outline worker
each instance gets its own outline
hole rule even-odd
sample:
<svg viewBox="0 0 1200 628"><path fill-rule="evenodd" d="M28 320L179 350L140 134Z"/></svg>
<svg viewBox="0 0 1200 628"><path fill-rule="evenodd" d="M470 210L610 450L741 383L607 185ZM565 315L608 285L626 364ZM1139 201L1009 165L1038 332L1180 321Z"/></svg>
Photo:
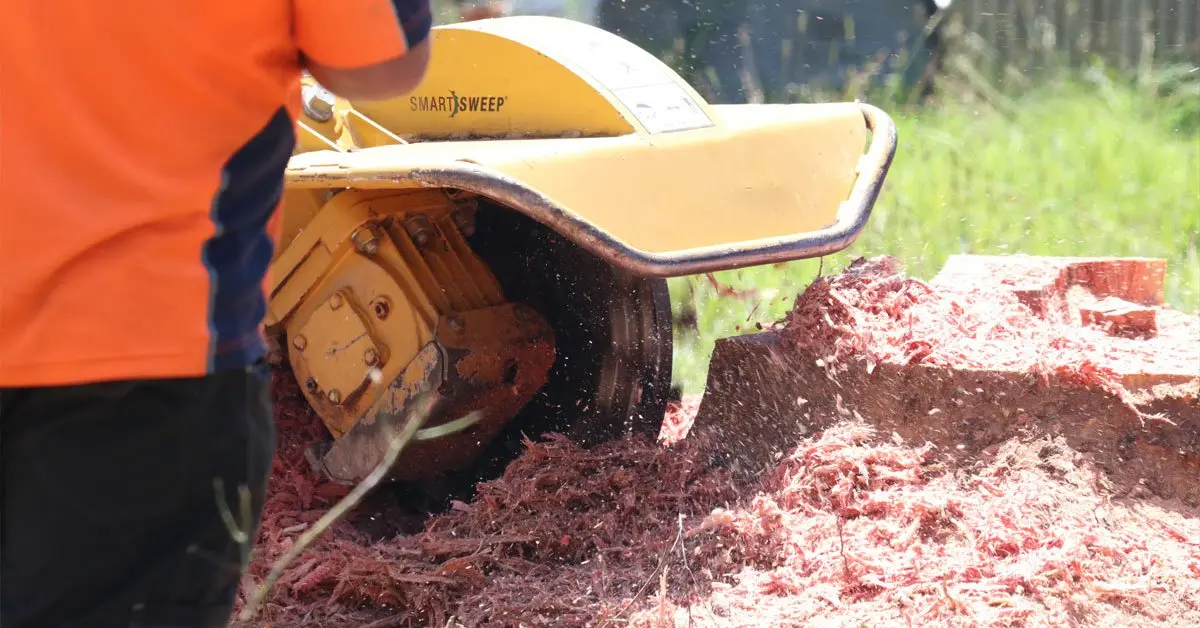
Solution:
<svg viewBox="0 0 1200 628"><path fill-rule="evenodd" d="M381 99L409 93L421 81L429 58L429 0L2 0L0 24L0 624L5 628L209 627L227 625L256 532L275 445L269 374L263 359L266 273L278 233L277 213L285 169L293 148L302 72L306 70L332 92L353 99Z"/></svg>

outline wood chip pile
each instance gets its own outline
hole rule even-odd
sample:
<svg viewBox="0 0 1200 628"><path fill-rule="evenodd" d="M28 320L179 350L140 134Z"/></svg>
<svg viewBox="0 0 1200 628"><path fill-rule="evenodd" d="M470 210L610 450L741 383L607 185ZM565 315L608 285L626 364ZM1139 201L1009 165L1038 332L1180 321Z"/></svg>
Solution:
<svg viewBox="0 0 1200 628"><path fill-rule="evenodd" d="M585 450L558 436L532 444L501 478L480 485L478 497L399 535L369 534L369 519L387 514L367 507L326 534L285 573L256 626L580 626L997 625L1200 625L1200 422L1196 402L1200 371L1200 319L1164 308L1154 289L1154 261L1124 262L1125 281L1110 262L1021 260L1027 281L1005 276L991 260L965 259L947 271L987 267L988 282L953 280L951 272L928 284L906 277L893 259L864 261L808 287L781 328L719 343L704 400L688 399L669 415L662 442L624 441ZM280 444L263 529L244 588L248 594L297 537L346 491L313 478L301 452L321 431L291 381L279 378Z"/></svg>

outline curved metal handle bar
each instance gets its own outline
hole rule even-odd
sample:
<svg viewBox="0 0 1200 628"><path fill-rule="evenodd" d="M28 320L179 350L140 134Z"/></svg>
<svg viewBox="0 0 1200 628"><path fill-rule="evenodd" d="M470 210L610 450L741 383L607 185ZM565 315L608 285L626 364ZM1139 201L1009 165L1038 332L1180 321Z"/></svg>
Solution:
<svg viewBox="0 0 1200 628"><path fill-rule="evenodd" d="M301 187L324 185L345 185L366 188L395 187L395 183L411 181L425 187L455 188L479 194L521 212L546 225L610 263L638 275L664 277L690 275L825 256L841 251L855 242L867 223L893 159L897 145L897 129L887 113L871 105L859 103L872 138L867 151L859 161L859 172L849 196L839 209L834 224L826 228L782 238L772 238L662 253L652 253L633 248L557 204L551 199L511 177L466 160L443 167L415 168L408 172L383 175L361 175L348 178L335 167L325 173L321 167L303 168L295 175Z"/></svg>

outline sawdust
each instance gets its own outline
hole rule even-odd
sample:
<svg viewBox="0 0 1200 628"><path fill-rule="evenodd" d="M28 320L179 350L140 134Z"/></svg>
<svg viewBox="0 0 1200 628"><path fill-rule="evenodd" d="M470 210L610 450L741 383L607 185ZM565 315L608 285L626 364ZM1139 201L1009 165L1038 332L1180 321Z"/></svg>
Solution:
<svg viewBox="0 0 1200 628"><path fill-rule="evenodd" d="M1094 326L1064 324L1026 306L1009 286L990 283L932 287L929 283L903 275L901 264L893 258L858 259L840 274L819 278L799 297L785 324L785 333L799 347L824 355L825 366L835 373L849 360L865 361L869 369L882 362L966 369L1010 370L1042 374L1074 375L1081 386L1094 386L1128 397L1122 375L1146 373L1199 373L1196 350L1200 335L1200 318L1164 308L1159 313L1165 324L1152 338L1117 338ZM1031 263L1029 273L1048 271Z"/></svg>
<svg viewBox="0 0 1200 628"><path fill-rule="evenodd" d="M774 472L748 504L716 512L688 534L697 545L697 564L732 566L733 575L710 595L640 612L642 625L686 625L688 620L707 626L784 625L914 625L1195 625L1200 619L1200 520L1148 503L1111 501L1097 483L1095 471L1055 438L1029 443L1010 442L976 468L952 470L929 465L929 450L881 439L866 425L844 422L801 444Z"/></svg>
<svg viewBox="0 0 1200 628"><path fill-rule="evenodd" d="M1062 435L1072 448L1093 458L1117 495L1138 496L1148 493L1200 508L1200 318L1152 305L1159 325L1155 336L1137 339L1113 336L1059 310L1033 308L1000 281L1013 261L1018 270L1051 269L1058 278L1073 261L1017 257L1009 258L966 258L950 264L930 283L904 276L897 261L887 258L854 262L844 273L818 279L798 299L783 329L717 342L695 431L719 443L737 443L724 448L744 472L760 473L807 431L823 429L840 417L860 418L889 434L895 432L915 443L933 442L941 454L963 465L1014 437L1029 440L1044 435ZM1087 286L1054 281L1037 290L1041 302L1057 300L1067 289ZM1091 268L1137 266L1117 261L1088 263ZM1144 282L1141 289L1153 294L1153 282Z"/></svg>
<svg viewBox="0 0 1200 628"><path fill-rule="evenodd" d="M262 618L272 626L356 626L385 617L396 625L444 625L451 616L467 625L513 625L519 622L581 626L606 613L613 614L654 574L656 557L673 544L682 517L692 526L719 505L735 502L738 495L724 471L708 468L684 451L668 450L649 440L611 443L587 451L559 436L531 444L498 480L481 485L472 504L456 503L451 512L431 518L420 533L378 540L361 531L362 520L351 519L338 523L279 580ZM318 482L307 470L302 447L319 432L319 421L305 411L291 381L282 376L278 380L280 444L256 555L242 588L247 595L299 535L345 492L344 487Z"/></svg>
<svg viewBox="0 0 1200 628"><path fill-rule="evenodd" d="M585 450L558 436L529 445L501 478L480 485L476 499L428 520L416 534L379 538L364 531L370 508L337 525L288 571L274 591L259 626L444 626L451 620L467 626L563 625L718 626L860 625L1200 625L1200 514L1172 502L1115 499L1090 461L1053 436L1008 440L981 453L970 464L948 465L921 447L854 421L842 421L795 444L773 471L749 484L738 483L685 437L699 401L691 397L669 413L661 442L624 441ZM1001 306L991 317L961 306L965 298L1009 300L1003 293L943 297L925 283L902 277L884 260L853 266L837 279L819 280L799 298L786 332L798 344L822 349L833 369L846 360L899 361L1079 373L1079 386L1121 386L1112 362L1122 354L1095 329L1065 334ZM301 449L321 432L289 378L278 383L280 442L261 537L243 589L248 593L305 528L346 491L318 481L308 471Z"/></svg>

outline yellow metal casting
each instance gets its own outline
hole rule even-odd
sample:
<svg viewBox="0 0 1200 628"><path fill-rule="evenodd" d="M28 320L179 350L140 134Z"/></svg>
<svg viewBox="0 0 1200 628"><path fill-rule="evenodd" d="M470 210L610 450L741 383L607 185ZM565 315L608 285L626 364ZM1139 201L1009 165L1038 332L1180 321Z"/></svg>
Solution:
<svg viewBox="0 0 1200 628"><path fill-rule="evenodd" d="M510 307L492 273L467 244L478 197L528 215L617 267L642 275L670 276L785 261L837 252L852 243L864 226L895 151L895 127L883 111L861 104L713 106L651 54L601 29L566 19L521 16L435 27L431 65L426 79L411 96L362 104L333 97L308 76L303 81L304 113L297 125L298 143L288 168L282 215L282 235L272 269L267 329L287 353L305 394L338 441L331 459L339 477L354 478L379 457L380 436L372 426L378 416L394 416L422 381L455 388L454 403L498 409L464 435L477 449L541 386L553 360L554 340L537 314ZM462 443L434 442L412 459L454 459ZM467 337L456 325L470 320Z"/></svg>
<svg viewBox="0 0 1200 628"><path fill-rule="evenodd" d="M296 207L304 213L285 213L285 231L292 234L273 264L267 322L268 332L286 337L289 361L308 398L336 437L346 433L426 344L435 339L434 330L439 318L473 310L500 306L506 303L496 280L467 244L461 232L473 223L472 207L441 190L352 190L333 195L315 212L316 198L308 195ZM294 220L299 216L307 218L301 227Z"/></svg>
<svg viewBox="0 0 1200 628"><path fill-rule="evenodd" d="M369 104L311 98L302 154L294 155L288 173L288 190L341 188L378 189L449 187L482 194L536 218L613 263L643 274L684 274L827 254L849 245L861 230L895 148L895 128L884 113L861 103L711 106L657 59L623 39L588 25L557 18L520 16L437 27L433 39L433 61L427 79L412 96Z"/></svg>

